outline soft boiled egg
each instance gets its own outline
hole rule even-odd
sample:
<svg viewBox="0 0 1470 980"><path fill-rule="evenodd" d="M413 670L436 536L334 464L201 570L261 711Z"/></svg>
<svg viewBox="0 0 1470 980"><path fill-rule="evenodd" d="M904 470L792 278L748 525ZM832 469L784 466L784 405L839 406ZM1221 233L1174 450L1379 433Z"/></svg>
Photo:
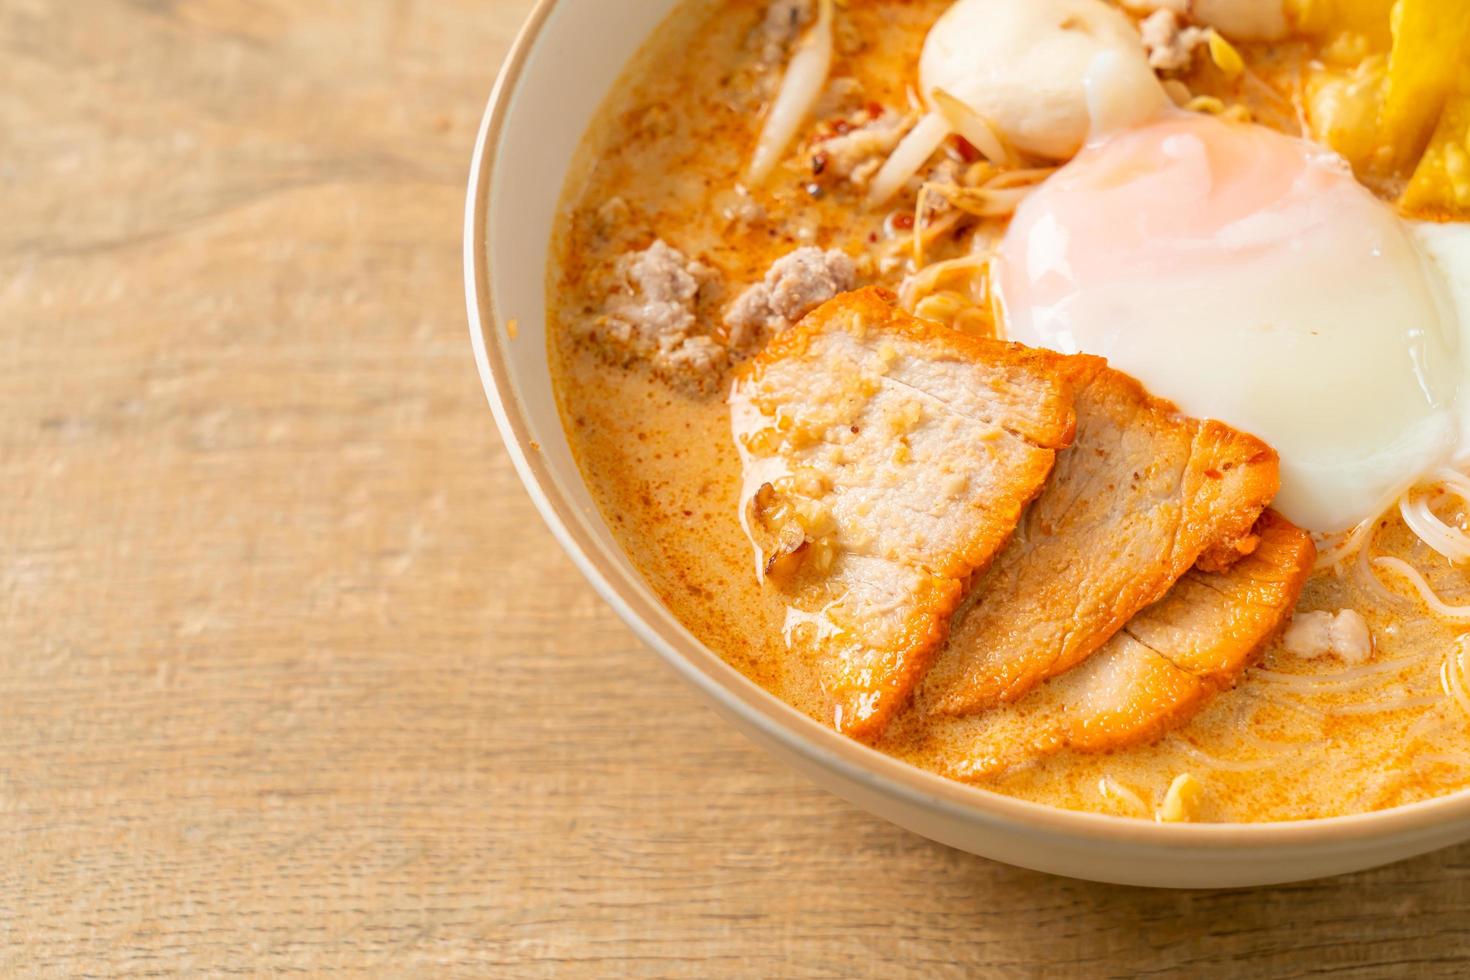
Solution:
<svg viewBox="0 0 1470 980"><path fill-rule="evenodd" d="M918 69L926 98L937 88L955 97L993 124L1014 147L1042 156L1063 160L1075 154L1086 139L1090 125L1084 82L1095 58L1106 53L1146 66L1146 57L1136 28L1120 11L1098 0L960 0L947 9L928 34Z"/></svg>
<svg viewBox="0 0 1470 980"><path fill-rule="evenodd" d="M1311 530L1333 533L1377 515L1409 485L1453 457L1462 439L1458 406L1462 367L1455 305L1441 272L1404 221L1356 181L1340 157L1314 145L1262 127L1172 111L1092 143L1023 202L998 248L993 272L1009 339L1062 351L1100 354L1191 415L1218 419L1269 441L1281 454L1282 489L1275 506L1291 520ZM1440 261L1458 267L1470 254L1465 238L1446 233L1429 241Z"/></svg>
<svg viewBox="0 0 1470 980"><path fill-rule="evenodd" d="M1161 86L1150 69L1136 28L1118 9L1100 0L958 0L941 15L927 35L919 63L919 80L924 100L931 109L903 139L870 184L869 199L874 206L886 202L921 168L948 135L959 131L983 153L1003 163L1008 147L1046 158L1067 159L1081 148L1092 128L1087 79L1100 58L1122 66L1116 77L1126 80L1130 105L1151 107L1168 102Z"/></svg>

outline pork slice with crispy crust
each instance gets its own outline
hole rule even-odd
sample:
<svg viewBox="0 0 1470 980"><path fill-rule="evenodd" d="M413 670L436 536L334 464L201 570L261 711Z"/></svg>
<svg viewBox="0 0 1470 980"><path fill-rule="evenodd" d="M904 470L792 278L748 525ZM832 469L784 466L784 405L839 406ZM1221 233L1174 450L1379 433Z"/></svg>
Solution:
<svg viewBox="0 0 1470 980"><path fill-rule="evenodd" d="M1154 739L1188 719L1216 692L1233 686L1250 662L1286 626L1310 574L1316 554L1310 535L1269 510L1257 524L1259 540L1255 550L1222 573L1193 568L1161 600L1137 614L1095 657L1056 679L1054 696L1070 706L1067 739L1070 746L1088 751L1107 751Z"/></svg>
<svg viewBox="0 0 1470 980"><path fill-rule="evenodd" d="M1269 510L1258 522L1259 547L1221 574L1193 568L1159 601L1138 613L1098 651L1080 665L1046 683L1016 703L967 717L925 716L919 706L895 726L895 743L945 747L938 763L947 774L966 779L992 774L1064 749L1086 752L1112 751L1149 743L1187 722L1219 692L1234 685L1251 661L1287 624L1313 566L1316 552L1309 535ZM923 725L918 741L905 729Z"/></svg>
<svg viewBox="0 0 1470 980"><path fill-rule="evenodd" d="M907 701L946 635L965 583L988 566L1050 474L1058 448L1068 445L1074 429L1071 394L1057 355L967 335L903 314L881 290L868 289L842 295L818 308L739 369L730 397L732 429L742 460L741 521L756 549L756 573L789 604L787 643L815 666L835 727L856 738L874 739Z"/></svg>
<svg viewBox="0 0 1470 980"><path fill-rule="evenodd" d="M1255 547L1252 525L1279 488L1276 453L1257 439L1213 421L1197 421L1181 415L1172 404L1150 396L1135 380L1092 357L1069 358L1064 369L1073 384L1078 425L1074 446L1059 455L1054 472L1006 548L957 612L950 640L925 681L926 700L937 712L962 716L1019 699L1039 683L1076 666L1107 642L1135 613L1157 600L1202 557L1206 568L1219 570Z"/></svg>

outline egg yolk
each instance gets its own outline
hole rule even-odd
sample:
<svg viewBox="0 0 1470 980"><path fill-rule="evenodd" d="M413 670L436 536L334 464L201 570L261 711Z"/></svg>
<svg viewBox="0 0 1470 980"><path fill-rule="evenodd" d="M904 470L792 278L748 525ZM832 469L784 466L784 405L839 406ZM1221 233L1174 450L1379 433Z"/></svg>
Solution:
<svg viewBox="0 0 1470 980"><path fill-rule="evenodd" d="M1356 182L1340 158L1311 144L1259 127L1197 115L1175 114L1090 145L1023 203L999 247L994 272L1010 339L1069 353L1098 353L1192 415L1220 420L1270 442L1282 457L1282 490L1275 506L1294 522L1315 531L1339 531L1381 512L1410 482L1452 456L1458 437L1459 342L1444 285L1395 213Z"/></svg>

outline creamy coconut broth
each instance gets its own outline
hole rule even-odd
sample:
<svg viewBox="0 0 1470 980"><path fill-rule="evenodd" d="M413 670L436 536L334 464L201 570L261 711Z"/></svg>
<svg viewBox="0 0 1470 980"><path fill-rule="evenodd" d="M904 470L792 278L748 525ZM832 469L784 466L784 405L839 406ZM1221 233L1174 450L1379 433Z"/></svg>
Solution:
<svg viewBox="0 0 1470 980"><path fill-rule="evenodd" d="M763 0L687 3L664 25L611 95L573 167L548 273L549 353L566 431L587 485L611 529L656 593L696 636L752 681L825 724L831 723L815 669L787 642L792 624L785 598L753 573L751 545L740 525L741 464L731 436L728 366L706 363L731 340L725 312L778 261L803 245L843 252L853 267L824 269L842 284L892 288L906 309L966 332L993 333L1001 316L974 255L1005 231L1009 214L977 215L927 200L917 217L913 183L876 208L865 199L876 165L832 159L818 139L913 114L915 69L925 37L950 0L855 0L835 10L833 63L822 96L771 176L756 190L742 190L748 164L793 42L768 28L769 4ZM1407 580L1369 561L1393 556L1412 563L1447 604L1470 602L1470 578L1412 534L1392 508L1350 541L1343 535L1319 536L1319 568L1306 586L1296 613L1355 611L1371 630L1373 650L1360 659L1321 652L1308 658L1273 642L1240 680L1186 724L1152 744L1096 756L1066 751L974 782L1008 795L1066 808L1154 819L1263 821L1326 817L1378 809L1443 795L1470 785L1470 655L1459 657L1470 619L1432 615ZM662 362L608 332L609 298L627 257L657 240L678 251L700 285L690 334L714 338ZM1315 47L1295 41L1234 45L1251 71L1232 77L1200 52L1190 67L1171 73L1176 100L1296 133L1295 92ZM970 144L952 138L925 165L958 187L994 188L988 165ZM965 746L903 736L913 726L897 725L879 747L922 767L949 772ZM1033 159L999 189L1026 188L1046 178L1055 164ZM1459 500L1432 496L1433 514L1453 528L1464 520ZM893 141L872 156L881 164Z"/></svg>

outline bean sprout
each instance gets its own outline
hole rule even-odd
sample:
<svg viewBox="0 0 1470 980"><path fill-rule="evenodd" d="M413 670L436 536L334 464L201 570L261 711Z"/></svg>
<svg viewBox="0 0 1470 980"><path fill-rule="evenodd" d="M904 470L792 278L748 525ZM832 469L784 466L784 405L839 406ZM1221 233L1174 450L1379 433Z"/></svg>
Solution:
<svg viewBox="0 0 1470 980"><path fill-rule="evenodd" d="M1017 156L999 134L991 121L958 98L941 88L935 88L931 94L933 104L949 125L988 160L1002 167L1014 167L1017 162Z"/></svg>
<svg viewBox="0 0 1470 980"><path fill-rule="evenodd" d="M834 0L819 0L819 14L816 22L801 39L789 62L779 90L766 119L747 173L748 182L753 186L761 184L773 171L820 96L831 69L834 45L833 36Z"/></svg>
<svg viewBox="0 0 1470 980"><path fill-rule="evenodd" d="M868 203L872 206L880 206L891 198L916 174L922 169L925 163L951 132L948 122L939 113L930 113L922 118L902 140L885 162L869 186Z"/></svg>

